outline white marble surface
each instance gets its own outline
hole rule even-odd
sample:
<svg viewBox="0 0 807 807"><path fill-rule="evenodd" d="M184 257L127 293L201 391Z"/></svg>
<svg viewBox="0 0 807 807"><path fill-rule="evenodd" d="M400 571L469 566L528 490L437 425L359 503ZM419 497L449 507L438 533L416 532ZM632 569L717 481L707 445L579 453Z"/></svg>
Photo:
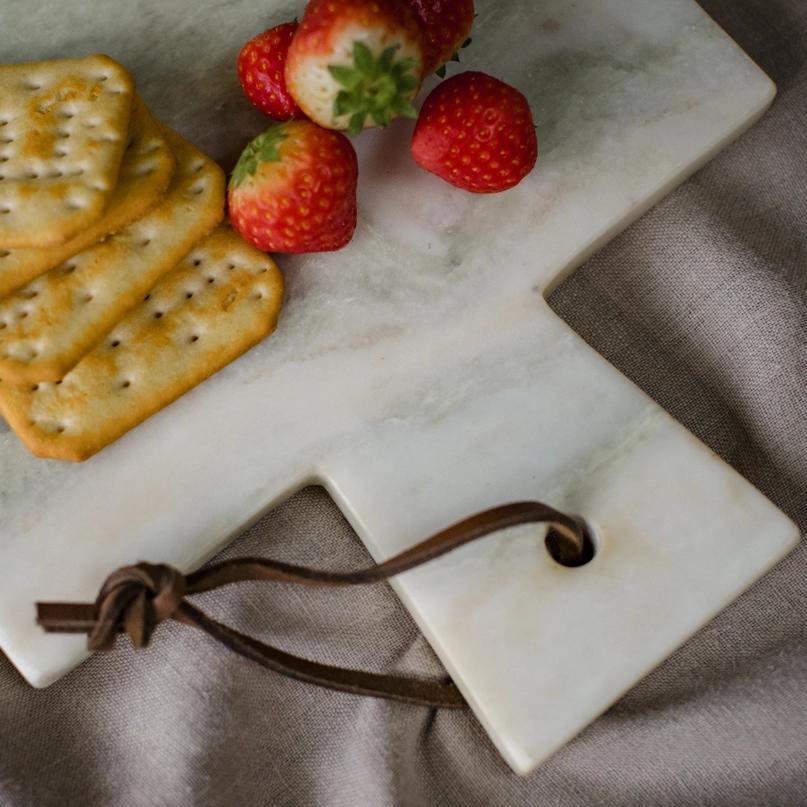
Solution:
<svg viewBox="0 0 807 807"><path fill-rule="evenodd" d="M525 89L536 112L542 149L538 171L516 190L493 198L464 195L414 167L407 157L408 122L362 137L361 225L353 244L340 254L283 260L290 293L277 335L81 467L34 460L0 424L0 646L32 685L46 686L84 658L82 638L44 635L33 624L33 601L92 598L107 572L142 558L194 568L260 514L301 485L318 480L328 487L376 558L387 557L443 525L490 505L523 498L540 499L587 517L597 530L598 555L586 568L571 570L553 564L536 528L521 528L477 544L400 579L395 586L510 765L525 773L568 740L788 551L797 540L796 528L763 497L583 343L549 310L544 298L556 282L754 121L772 100L773 86L691 0L478 0L477 31L464 65L493 72ZM61 3L58 23L19 0L10 0L15 35L0 44L0 61L105 50L132 66L141 90L162 117L225 161L248 139L230 66L240 44L259 27L292 15L290 2L267 3L277 14L257 13L252 2L214 2L163 4L155 0L129 6Z"/></svg>

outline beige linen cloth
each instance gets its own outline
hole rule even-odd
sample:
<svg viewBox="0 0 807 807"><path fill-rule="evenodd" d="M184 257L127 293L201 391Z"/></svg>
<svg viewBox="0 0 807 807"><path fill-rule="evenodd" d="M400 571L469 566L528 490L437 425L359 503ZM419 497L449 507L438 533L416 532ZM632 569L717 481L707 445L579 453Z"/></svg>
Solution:
<svg viewBox="0 0 807 807"><path fill-rule="evenodd" d="M510 773L471 714L433 711L326 691L285 680L227 653L202 635L174 624L161 625L150 649L137 654L122 640L112 655L98 655L46 691L35 691L0 657L0 804L4 807L128 807L273 805L390 807L400 805L600 805L604 807L801 807L807 803L807 549L803 546L545 765L523 780ZM706 0L705 7L778 83L781 97L759 125L576 273L552 298L553 306L584 338L793 517L807 526L807 2L803 0ZM350 591L309 591L252 584L203 597L206 610L238 628L295 652L342 665L439 676L441 668L398 600L386 586ZM259 554L323 567L350 568L368 562L368 555L325 493L312 489L299 494L237 540L223 556Z"/></svg>

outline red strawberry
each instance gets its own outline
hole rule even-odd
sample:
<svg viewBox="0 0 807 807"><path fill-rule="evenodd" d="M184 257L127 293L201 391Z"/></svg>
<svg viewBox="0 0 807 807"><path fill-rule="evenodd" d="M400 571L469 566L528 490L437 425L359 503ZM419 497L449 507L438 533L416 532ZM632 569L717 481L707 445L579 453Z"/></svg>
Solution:
<svg viewBox="0 0 807 807"><path fill-rule="evenodd" d="M423 36L416 18L405 0L310 0L299 28L290 47L286 67L287 86L301 108L312 120L329 129L346 129L353 135L370 125L384 126L397 116L416 117L417 113L412 103L421 83L423 62Z"/></svg>
<svg viewBox="0 0 807 807"><path fill-rule="evenodd" d="M298 27L297 22L288 22L267 30L247 42L240 52L237 61L237 73L245 93L253 105L272 118L282 121L305 116L287 90L285 79L285 66L287 53L293 37Z"/></svg>
<svg viewBox="0 0 807 807"><path fill-rule="evenodd" d="M308 121L290 121L274 125L253 140L243 152L233 172L228 189L229 214L234 227L249 241L263 251L294 253L330 251L340 249L351 240L357 221L356 191L358 171L356 154L350 141L340 133L325 130Z"/></svg>
<svg viewBox="0 0 807 807"><path fill-rule="evenodd" d="M460 188L477 193L494 193L514 187L531 171L537 161L537 140L530 107L525 97L512 86L481 72L465 72L440 83L424 102L414 133L411 148L414 159L422 167Z"/></svg>
<svg viewBox="0 0 807 807"><path fill-rule="evenodd" d="M407 0L419 21L425 36L424 76L442 69L447 62L457 58L456 54L468 43L475 15L474 0Z"/></svg>

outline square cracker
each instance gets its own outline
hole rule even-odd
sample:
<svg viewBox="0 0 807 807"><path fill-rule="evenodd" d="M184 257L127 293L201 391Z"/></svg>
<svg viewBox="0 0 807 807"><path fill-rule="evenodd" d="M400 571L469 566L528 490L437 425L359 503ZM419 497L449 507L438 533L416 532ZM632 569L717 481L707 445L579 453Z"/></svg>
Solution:
<svg viewBox="0 0 807 807"><path fill-rule="evenodd" d="M0 302L0 378L15 384L60 379L114 326L127 310L136 305L161 276L176 265L183 256L221 221L224 211L224 175L219 166L172 131L165 129L164 133L177 160L176 171L163 201L138 220L45 273Z"/></svg>
<svg viewBox="0 0 807 807"><path fill-rule="evenodd" d="M89 457L247 351L274 330L282 303L284 278L270 258L249 245L228 227L222 226L192 250L172 271L166 274L139 305L59 383L16 386L0 381L0 411L23 442L36 456L80 461Z"/></svg>
<svg viewBox="0 0 807 807"><path fill-rule="evenodd" d="M128 142L121 165L119 177L105 213L100 219L63 244L49 248L0 249L0 298L5 297L16 289L94 243L141 217L162 198L173 175L176 162L160 126L153 117L140 97L136 95L130 121Z"/></svg>
<svg viewBox="0 0 807 807"><path fill-rule="evenodd" d="M133 80L125 69L107 56L99 55L82 58L0 66L0 248L53 246L62 243L101 217L115 186L125 146L134 90Z"/></svg>

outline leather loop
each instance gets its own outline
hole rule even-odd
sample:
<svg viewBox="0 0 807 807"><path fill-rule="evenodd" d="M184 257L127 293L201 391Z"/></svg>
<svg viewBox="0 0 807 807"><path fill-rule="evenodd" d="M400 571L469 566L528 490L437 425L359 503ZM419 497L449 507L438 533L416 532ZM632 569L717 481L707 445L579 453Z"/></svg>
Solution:
<svg viewBox="0 0 807 807"><path fill-rule="evenodd" d="M260 642L213 620L184 598L242 581L269 581L329 587L378 583L422 565L493 532L525 523L548 523L571 566L585 557L587 546L583 522L537 502L521 502L494 508L455 524L383 563L351 572L335 572L308 568L262 558L243 558L214 564L185 577L171 566L140 563L117 570L107 578L94 604L70 603L37 603L39 624L48 632L87 633L89 650L111 650L117 632L127 632L136 648L146 647L158 622L170 618L200 630L234 652L280 674L309 683L347 692L435 707L458 708L466 704L453 682L425 681L363 671L341 669L300 658Z"/></svg>
<svg viewBox="0 0 807 807"><path fill-rule="evenodd" d="M95 604L96 612L95 624L88 638L88 649L93 650L106 650L111 648L116 634L122 627L129 635L134 645L139 648L147 646L154 629L159 622L174 615L183 599L186 589L185 578L179 571L167 565L144 563L121 568L109 576L103 585Z"/></svg>

